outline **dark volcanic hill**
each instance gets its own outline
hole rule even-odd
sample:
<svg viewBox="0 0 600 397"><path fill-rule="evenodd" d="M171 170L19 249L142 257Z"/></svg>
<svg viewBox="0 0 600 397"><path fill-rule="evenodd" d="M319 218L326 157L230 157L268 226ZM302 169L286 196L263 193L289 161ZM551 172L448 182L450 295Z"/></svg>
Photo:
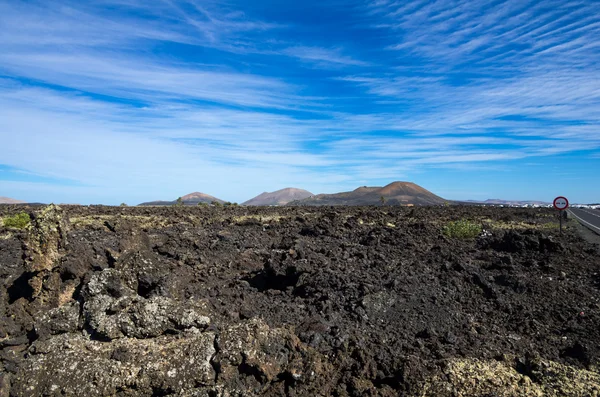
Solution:
<svg viewBox="0 0 600 397"><path fill-rule="evenodd" d="M333 194L320 194L307 199L299 200L289 203L292 205L378 205L382 204L382 196L386 205L439 205L444 204L446 200L415 184L410 182L394 182L383 187L359 187L353 191Z"/></svg>
<svg viewBox="0 0 600 397"><path fill-rule="evenodd" d="M225 203L226 202L210 195L198 192L195 192L181 197L184 205L196 205L199 203L205 203L209 204L213 202ZM157 201L147 202L139 204L141 206L168 206L176 204L177 200L171 201Z"/></svg>
<svg viewBox="0 0 600 397"><path fill-rule="evenodd" d="M6 197L4 197L0 196L0 204L21 204L26 202L22 201Z"/></svg>
<svg viewBox="0 0 600 397"><path fill-rule="evenodd" d="M265 192L243 203L242 205L255 206L283 205L296 200L300 200L314 196L311 192L302 189L292 188L286 188L272 192Z"/></svg>

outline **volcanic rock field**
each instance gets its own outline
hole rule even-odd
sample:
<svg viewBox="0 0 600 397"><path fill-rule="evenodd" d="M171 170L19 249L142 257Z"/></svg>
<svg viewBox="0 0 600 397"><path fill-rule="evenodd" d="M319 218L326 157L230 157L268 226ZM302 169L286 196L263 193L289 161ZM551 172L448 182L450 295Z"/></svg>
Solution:
<svg viewBox="0 0 600 397"><path fill-rule="evenodd" d="M571 221L561 237L554 210L458 206L418 207L171 207L34 206L0 205L0 217L5 218L25 210L32 220L25 229L0 228L0 396L510 396L599 396L600 390L600 264L598 246L582 239ZM465 220L481 226L481 233L469 239L443 232L450 222Z"/></svg>

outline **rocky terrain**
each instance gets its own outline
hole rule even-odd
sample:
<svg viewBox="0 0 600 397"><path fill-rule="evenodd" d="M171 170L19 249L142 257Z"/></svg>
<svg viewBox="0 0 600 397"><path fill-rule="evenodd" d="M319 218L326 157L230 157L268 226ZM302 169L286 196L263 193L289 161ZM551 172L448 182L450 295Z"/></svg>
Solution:
<svg viewBox="0 0 600 397"><path fill-rule="evenodd" d="M354 191L331 194L321 194L300 200L292 201L290 205L315 206L340 205L362 206L367 205L403 205L407 206L416 205L443 205L448 201L415 184L410 182L394 182L382 187L369 187L365 186L357 188Z"/></svg>
<svg viewBox="0 0 600 397"><path fill-rule="evenodd" d="M302 189L292 188L286 188L271 192L265 192L241 204L244 205L255 206L284 205L296 200L301 200L313 196L313 193Z"/></svg>
<svg viewBox="0 0 600 397"><path fill-rule="evenodd" d="M597 246L581 238L572 226L560 237L553 210L480 207L99 207L34 207L1 205L0 217L4 219L24 211L31 215L31 224L23 229L0 228L0 396L548 396L598 396L600 392L600 273ZM475 225L482 230L471 238L448 232L450 225Z"/></svg>

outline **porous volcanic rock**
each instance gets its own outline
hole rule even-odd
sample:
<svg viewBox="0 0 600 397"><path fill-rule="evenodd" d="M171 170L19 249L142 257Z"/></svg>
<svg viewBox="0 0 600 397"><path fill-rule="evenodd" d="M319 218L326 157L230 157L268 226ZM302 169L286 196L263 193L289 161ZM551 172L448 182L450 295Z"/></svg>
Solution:
<svg viewBox="0 0 600 397"><path fill-rule="evenodd" d="M23 210L33 217L26 230L0 229L0 396L80 395L97 396L482 396L499 395L592 396L600 393L600 279L596 246L580 237L570 220L562 236L553 210L480 207L162 207L0 206L0 217ZM465 239L448 236L444 227L457 219L481 226L480 236Z"/></svg>

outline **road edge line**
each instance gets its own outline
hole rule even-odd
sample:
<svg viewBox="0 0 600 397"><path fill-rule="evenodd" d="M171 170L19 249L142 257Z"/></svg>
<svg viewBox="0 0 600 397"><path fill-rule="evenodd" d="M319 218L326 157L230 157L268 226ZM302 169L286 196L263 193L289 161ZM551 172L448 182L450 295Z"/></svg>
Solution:
<svg viewBox="0 0 600 397"><path fill-rule="evenodd" d="M578 221L587 225L586 227L590 228L591 226L593 232L600 234L600 228L597 227L579 217L569 210L568 213L575 217Z"/></svg>

